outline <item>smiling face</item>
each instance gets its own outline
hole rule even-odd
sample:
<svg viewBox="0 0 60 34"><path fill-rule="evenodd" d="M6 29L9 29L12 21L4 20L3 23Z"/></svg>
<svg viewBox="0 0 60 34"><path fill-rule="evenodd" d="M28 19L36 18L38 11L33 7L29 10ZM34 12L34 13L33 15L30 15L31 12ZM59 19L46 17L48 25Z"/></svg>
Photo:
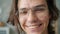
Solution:
<svg viewBox="0 0 60 34"><path fill-rule="evenodd" d="M49 14L49 12L48 7L46 1L47 0L19 0L18 3L19 16L19 21L22 28L26 33L27 34L47 34L47 29L49 22L49 17L50 19Z"/></svg>

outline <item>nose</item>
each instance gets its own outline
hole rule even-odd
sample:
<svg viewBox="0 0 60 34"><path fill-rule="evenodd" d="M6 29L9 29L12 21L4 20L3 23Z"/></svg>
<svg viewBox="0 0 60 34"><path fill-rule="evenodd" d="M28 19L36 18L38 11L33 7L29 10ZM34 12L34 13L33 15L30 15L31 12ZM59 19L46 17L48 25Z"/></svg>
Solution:
<svg viewBox="0 0 60 34"><path fill-rule="evenodd" d="M30 11L28 16L27 23L36 23L37 22L37 18L36 14L31 11Z"/></svg>

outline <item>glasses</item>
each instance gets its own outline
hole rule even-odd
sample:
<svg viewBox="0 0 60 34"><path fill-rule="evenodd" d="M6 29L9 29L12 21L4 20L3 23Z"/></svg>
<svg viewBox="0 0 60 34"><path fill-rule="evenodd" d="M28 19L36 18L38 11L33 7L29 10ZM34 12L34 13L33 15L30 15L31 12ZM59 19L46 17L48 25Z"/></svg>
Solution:
<svg viewBox="0 0 60 34"><path fill-rule="evenodd" d="M31 9L31 12L35 13L39 12L37 13L44 12L46 10L46 6L36 6L38 7L28 8L20 8L19 10L19 14L26 14L30 12Z"/></svg>

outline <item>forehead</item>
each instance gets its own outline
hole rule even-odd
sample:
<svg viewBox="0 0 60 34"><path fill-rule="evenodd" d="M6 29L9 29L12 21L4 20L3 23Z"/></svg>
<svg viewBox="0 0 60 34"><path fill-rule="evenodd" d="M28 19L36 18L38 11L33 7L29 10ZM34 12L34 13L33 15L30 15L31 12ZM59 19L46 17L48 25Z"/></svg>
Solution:
<svg viewBox="0 0 60 34"><path fill-rule="evenodd" d="M18 3L18 8L29 8L33 7L37 5L47 5L46 0L19 0Z"/></svg>

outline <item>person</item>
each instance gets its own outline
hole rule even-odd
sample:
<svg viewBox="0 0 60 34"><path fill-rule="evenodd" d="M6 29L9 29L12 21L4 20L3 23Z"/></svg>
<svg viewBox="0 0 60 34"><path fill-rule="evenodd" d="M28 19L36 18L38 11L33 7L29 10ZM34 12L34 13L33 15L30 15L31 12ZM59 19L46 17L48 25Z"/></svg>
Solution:
<svg viewBox="0 0 60 34"><path fill-rule="evenodd" d="M56 23L52 21L56 21L57 20L59 15L58 10L56 7L56 5L54 1L56 0L14 0L14 6L13 4L14 8L12 10L7 22L11 23L18 28L17 29L17 30L19 34L21 34L22 30L23 32L24 30L25 34L55 34L55 30L52 30L55 28L50 24ZM20 31L20 29L21 29L21 30Z"/></svg>

